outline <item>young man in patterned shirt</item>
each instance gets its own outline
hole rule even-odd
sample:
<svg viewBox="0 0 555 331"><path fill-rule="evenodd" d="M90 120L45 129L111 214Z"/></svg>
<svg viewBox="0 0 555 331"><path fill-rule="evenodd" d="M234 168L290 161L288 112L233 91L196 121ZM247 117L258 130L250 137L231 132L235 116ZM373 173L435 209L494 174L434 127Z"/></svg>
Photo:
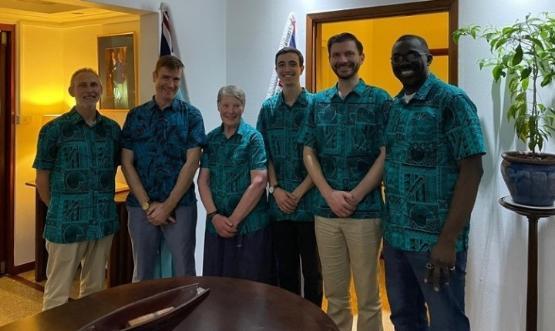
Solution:
<svg viewBox="0 0 555 331"><path fill-rule="evenodd" d="M390 102L390 96L381 89L367 85L359 78L358 71L364 60L363 46L355 36L349 33L343 33L329 38L328 47L330 64L338 79L336 86L316 94L313 106L308 116L301 140L304 144L304 163L319 192L314 201L315 230L322 267L325 294L329 301L328 314L342 331L351 330L353 317L350 307L349 286L352 274L356 291L358 307L357 330L382 330L381 311L377 273L378 259L382 235L380 219L383 205L380 188L385 152L383 140L384 113Z"/></svg>
<svg viewBox="0 0 555 331"><path fill-rule="evenodd" d="M277 52L275 58L275 69L283 87L282 91L264 101L258 117L257 128L263 136L268 157L268 168L270 201L270 214L272 221L274 252L277 261L278 285L301 296L301 264L304 283L304 297L320 307L322 299L322 283L321 270L314 230L314 219L311 209L311 190L313 184L304 166L302 158L303 145L297 142L301 127L312 104L313 95L300 86L300 77L304 69L302 52L294 48L284 47Z"/></svg>

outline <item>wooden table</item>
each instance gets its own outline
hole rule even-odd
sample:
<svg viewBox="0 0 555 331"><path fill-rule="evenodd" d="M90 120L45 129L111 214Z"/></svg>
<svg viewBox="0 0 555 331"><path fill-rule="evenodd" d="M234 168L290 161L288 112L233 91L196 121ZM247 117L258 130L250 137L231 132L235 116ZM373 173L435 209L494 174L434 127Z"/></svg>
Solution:
<svg viewBox="0 0 555 331"><path fill-rule="evenodd" d="M133 270L132 249L127 224L127 212L125 203L129 190L124 190L115 194L114 198L117 207L120 225L119 231L114 234L108 267L108 286L115 286L131 282ZM35 281L40 282L46 279L46 267L48 258L48 254L45 247L45 241L43 234L47 211L47 207L41 200L37 191L35 193ZM26 182L27 186L35 187L35 182Z"/></svg>
<svg viewBox="0 0 555 331"><path fill-rule="evenodd" d="M34 331L63 331L76 330L103 315L134 301L177 286L196 283L205 288L210 288L210 293L191 313L186 316L174 330L193 331L223 330L230 331L237 330L244 331L255 330L296 331L333 331L338 330L332 320L318 307L309 301L280 288L246 280L215 277L185 277L154 280L119 286L105 290L13 323L0 327L0 331L13 331L17 330Z"/></svg>
<svg viewBox="0 0 555 331"><path fill-rule="evenodd" d="M528 261L527 284L527 296L526 319L526 331L537 331L537 316L538 288L537 284L538 254L538 249L537 245L538 239L538 234L537 227L539 219L555 215L555 206L549 207L541 207L522 205L513 202L509 195L499 199L499 203L504 207L519 214L527 217L528 223Z"/></svg>

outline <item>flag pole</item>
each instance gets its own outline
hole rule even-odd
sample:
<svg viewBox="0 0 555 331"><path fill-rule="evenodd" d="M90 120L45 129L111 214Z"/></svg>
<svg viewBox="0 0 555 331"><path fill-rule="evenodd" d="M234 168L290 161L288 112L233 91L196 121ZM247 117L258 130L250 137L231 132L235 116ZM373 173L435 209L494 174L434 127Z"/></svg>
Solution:
<svg viewBox="0 0 555 331"><path fill-rule="evenodd" d="M287 46L291 47L296 48L295 35L295 24L296 22L293 11L288 16L286 23L284 27L281 39L279 45L278 50L282 48ZM275 70L272 70L272 73L269 86L267 92L266 99L277 93L281 91L281 87L279 85L278 78Z"/></svg>

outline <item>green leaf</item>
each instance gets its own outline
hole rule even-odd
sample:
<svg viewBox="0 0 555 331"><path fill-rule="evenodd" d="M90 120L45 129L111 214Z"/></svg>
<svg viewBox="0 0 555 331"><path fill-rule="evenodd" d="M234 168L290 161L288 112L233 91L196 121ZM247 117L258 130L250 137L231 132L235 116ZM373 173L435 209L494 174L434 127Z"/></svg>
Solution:
<svg viewBox="0 0 555 331"><path fill-rule="evenodd" d="M520 74L520 79L523 80L529 77L532 70L531 67L527 67L523 69Z"/></svg>
<svg viewBox="0 0 555 331"><path fill-rule="evenodd" d="M549 73L544 76L540 85L542 86L540 87L544 87L552 83L554 73Z"/></svg>
<svg viewBox="0 0 555 331"><path fill-rule="evenodd" d="M529 84L529 80L530 79L526 78L522 80L521 79L522 90L526 91L528 88Z"/></svg>
<svg viewBox="0 0 555 331"><path fill-rule="evenodd" d="M515 66L522 62L523 56L523 50L521 44L519 44L515 50L515 53L513 57L512 58L512 65Z"/></svg>
<svg viewBox="0 0 555 331"><path fill-rule="evenodd" d="M503 66L501 65L497 65L493 68L492 73L493 77L496 82L500 79L501 76L505 77L506 75L506 74L503 70Z"/></svg>

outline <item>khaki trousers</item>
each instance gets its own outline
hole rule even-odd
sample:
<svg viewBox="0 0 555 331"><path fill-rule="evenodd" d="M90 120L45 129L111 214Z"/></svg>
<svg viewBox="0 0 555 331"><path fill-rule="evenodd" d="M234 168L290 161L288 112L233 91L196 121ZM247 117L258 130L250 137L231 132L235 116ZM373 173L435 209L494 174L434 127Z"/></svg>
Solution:
<svg viewBox="0 0 555 331"><path fill-rule="evenodd" d="M103 289L106 265L110 252L113 235L109 235L98 240L94 240L65 244L54 243L46 240L46 248L49 255L46 269L47 279L45 286L43 300L43 311L47 310L66 303L69 297L72 284L77 269L81 264L80 285L80 290L79 297L85 296Z"/></svg>
<svg viewBox="0 0 555 331"><path fill-rule="evenodd" d="M382 236L381 223L380 219L327 218L315 216L315 229L318 248L321 261L325 295L328 300L328 314L341 331L352 331L353 315L351 311L349 287L352 273L358 306L358 312L357 331L382 331L381 308L377 270L378 270L378 259Z"/></svg>

